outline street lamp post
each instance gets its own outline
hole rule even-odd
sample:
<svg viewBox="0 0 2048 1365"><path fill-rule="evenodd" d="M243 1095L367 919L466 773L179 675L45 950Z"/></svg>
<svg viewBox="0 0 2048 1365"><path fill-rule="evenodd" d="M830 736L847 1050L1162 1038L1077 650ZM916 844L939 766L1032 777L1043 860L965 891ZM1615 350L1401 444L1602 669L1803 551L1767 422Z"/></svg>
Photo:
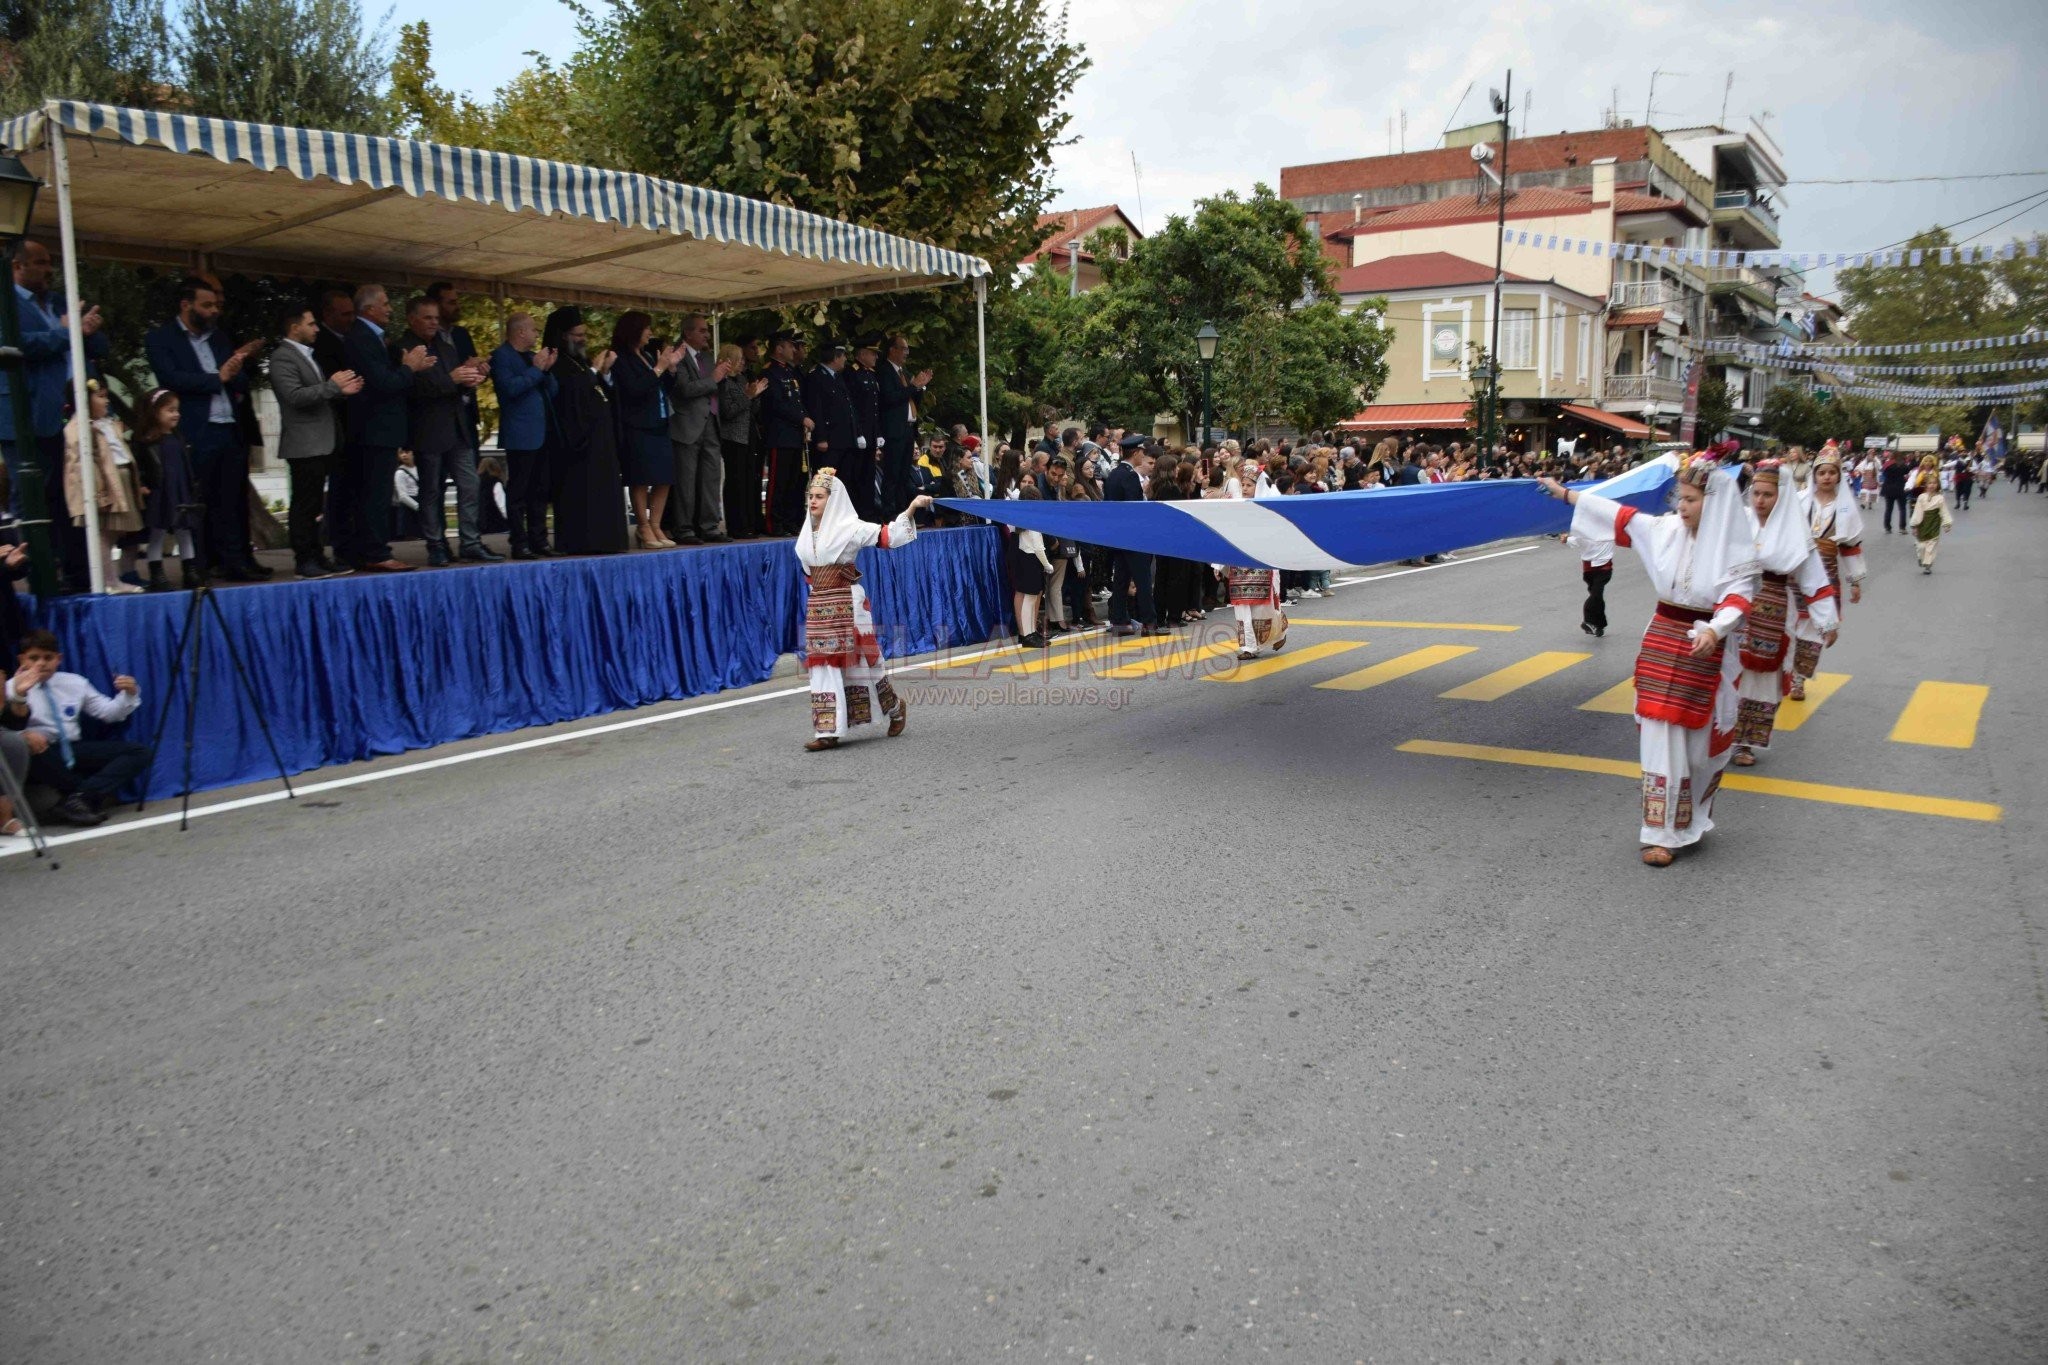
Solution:
<svg viewBox="0 0 2048 1365"><path fill-rule="evenodd" d="M1645 439L1646 449L1651 444L1655 442L1659 434L1656 423L1659 413L1659 406L1655 400L1649 400L1643 406L1643 414L1648 433Z"/></svg>
<svg viewBox="0 0 2048 1365"><path fill-rule="evenodd" d="M1488 355L1489 367L1489 396L1485 416L1483 467L1489 461L1498 438L1500 362L1500 337L1504 272L1505 214L1508 195L1508 156L1512 114L1512 69L1506 73L1504 93L1493 95L1492 105L1501 122L1501 131L1497 189L1496 262L1492 299L1491 336Z"/></svg>
<svg viewBox="0 0 2048 1365"><path fill-rule="evenodd" d="M1220 344L1220 334L1212 323L1205 323L1196 334L1195 339L1202 370L1202 398L1201 423L1196 443L1198 449L1207 443L1211 419L1210 395L1211 383L1211 368Z"/></svg>
<svg viewBox="0 0 2048 1365"><path fill-rule="evenodd" d="M0 266L4 266L4 278L0 278L0 372L7 374L15 456L11 469L15 513L22 519L22 536L31 556L30 586L38 597L54 596L59 588L50 539L41 465L33 453L35 445L26 380L26 358L22 352L16 291L13 282L13 260L32 220L33 207L42 183L14 156L0 155ZM9 509L0 506L0 519L6 518Z"/></svg>
<svg viewBox="0 0 2048 1365"><path fill-rule="evenodd" d="M1759 415L1752 414L1748 419L1752 446L1757 445L1761 420Z"/></svg>

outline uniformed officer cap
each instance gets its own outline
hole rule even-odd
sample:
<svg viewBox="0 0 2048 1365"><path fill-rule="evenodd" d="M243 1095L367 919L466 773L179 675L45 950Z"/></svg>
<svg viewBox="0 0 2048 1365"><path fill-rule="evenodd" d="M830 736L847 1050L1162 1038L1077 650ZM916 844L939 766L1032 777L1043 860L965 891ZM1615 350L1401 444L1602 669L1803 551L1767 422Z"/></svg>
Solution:
<svg viewBox="0 0 2048 1365"><path fill-rule="evenodd" d="M1118 443L1120 448L1127 451L1141 448L1149 445L1149 438L1141 434L1133 432L1125 435Z"/></svg>
<svg viewBox="0 0 2048 1365"><path fill-rule="evenodd" d="M798 333L785 329L773 332L768 340L771 346L787 342L794 343L799 341Z"/></svg>
<svg viewBox="0 0 2048 1365"><path fill-rule="evenodd" d="M853 343L855 350L880 350L884 339L881 333L869 332L859 336Z"/></svg>

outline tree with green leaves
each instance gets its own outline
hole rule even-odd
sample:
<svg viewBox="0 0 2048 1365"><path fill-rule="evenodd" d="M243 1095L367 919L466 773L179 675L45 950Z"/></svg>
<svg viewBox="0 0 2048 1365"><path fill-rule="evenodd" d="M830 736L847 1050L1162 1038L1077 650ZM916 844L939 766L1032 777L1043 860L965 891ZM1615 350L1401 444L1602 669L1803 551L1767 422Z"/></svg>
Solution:
<svg viewBox="0 0 2048 1365"><path fill-rule="evenodd" d="M186 106L191 112L229 119L371 133L389 131L382 93L388 69L384 33L367 29L357 0L183 0L172 44L175 66Z"/></svg>
<svg viewBox="0 0 2048 1365"><path fill-rule="evenodd" d="M1085 296L1086 311L1066 354L1052 372L1052 387L1078 411L1093 415L1174 412L1190 431L1200 408L1202 373L1194 336L1207 323L1221 333L1211 406L1226 423L1243 430L1276 415L1305 426L1328 426L1355 413L1385 380L1386 333L1367 309L1346 315L1337 306L1331 269L1312 243L1299 209L1261 184L1247 198L1231 192L1199 200L1191 217L1173 216L1158 233L1132 245L1125 259L1091 241L1105 276L1101 286Z"/></svg>
<svg viewBox="0 0 2048 1365"><path fill-rule="evenodd" d="M534 64L511 78L485 104L441 86L433 68L430 24L424 19L401 26L389 69L389 86L384 100L386 118L401 135L458 146L467 146L551 160L578 162L591 158L578 133L579 122L593 121L587 89L564 68L537 51L528 53ZM595 68L578 68L583 79L595 78Z"/></svg>
<svg viewBox="0 0 2048 1365"><path fill-rule="evenodd" d="M1703 446L1715 438L1733 422L1734 410L1727 384L1717 376L1708 376L1700 382L1697 402L1696 441Z"/></svg>
<svg viewBox="0 0 2048 1365"><path fill-rule="evenodd" d="M155 105L173 76L170 28L164 0L0 0L0 103L9 114L32 108L47 98L68 98L125 105Z"/></svg>

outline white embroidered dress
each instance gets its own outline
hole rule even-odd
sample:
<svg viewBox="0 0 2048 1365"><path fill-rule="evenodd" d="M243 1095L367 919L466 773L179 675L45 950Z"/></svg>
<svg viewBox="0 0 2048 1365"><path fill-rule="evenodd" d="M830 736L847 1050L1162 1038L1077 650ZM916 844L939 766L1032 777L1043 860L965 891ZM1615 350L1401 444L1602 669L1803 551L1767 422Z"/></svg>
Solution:
<svg viewBox="0 0 2048 1365"><path fill-rule="evenodd" d="M888 524L867 523L856 515L843 483L833 477L826 506L816 528L807 514L795 543L795 553L812 588L807 605L803 650L809 673L814 734L820 738L844 738L857 726L886 721L899 714L903 705L887 677L868 602L854 563L861 548L893 549L913 541L917 530L908 509Z"/></svg>

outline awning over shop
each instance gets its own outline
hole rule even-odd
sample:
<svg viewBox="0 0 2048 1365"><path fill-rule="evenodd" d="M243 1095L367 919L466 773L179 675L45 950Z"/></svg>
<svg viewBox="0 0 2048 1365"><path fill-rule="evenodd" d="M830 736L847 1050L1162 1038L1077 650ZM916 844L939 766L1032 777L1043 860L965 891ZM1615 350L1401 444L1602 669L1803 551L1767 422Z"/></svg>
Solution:
<svg viewBox="0 0 2048 1365"><path fill-rule="evenodd" d="M1456 403L1384 404L1371 405L1351 419L1338 424L1340 430L1354 431L1416 429L1466 429L1469 425L1466 419L1468 404Z"/></svg>
<svg viewBox="0 0 2048 1365"><path fill-rule="evenodd" d="M1654 327L1662 324L1666 318L1665 310L1661 306L1618 311L1610 315L1607 324L1608 330L1623 330L1631 328Z"/></svg>
<svg viewBox="0 0 2048 1365"><path fill-rule="evenodd" d="M1620 415L1584 405L1564 404L1561 410L1563 415L1574 418L1587 424L1606 428L1632 440L1646 440L1653 434L1647 425Z"/></svg>
<svg viewBox="0 0 2048 1365"><path fill-rule="evenodd" d="M727 311L968 281L991 272L982 259L796 209L631 173L404 139L246 123L72 101L55 101L0 123L0 144L53 183L51 131L67 133L77 242L89 256L179 267L313 275L402 286L446 279L469 291L603 305ZM40 197L33 232L56 232L57 195Z"/></svg>

